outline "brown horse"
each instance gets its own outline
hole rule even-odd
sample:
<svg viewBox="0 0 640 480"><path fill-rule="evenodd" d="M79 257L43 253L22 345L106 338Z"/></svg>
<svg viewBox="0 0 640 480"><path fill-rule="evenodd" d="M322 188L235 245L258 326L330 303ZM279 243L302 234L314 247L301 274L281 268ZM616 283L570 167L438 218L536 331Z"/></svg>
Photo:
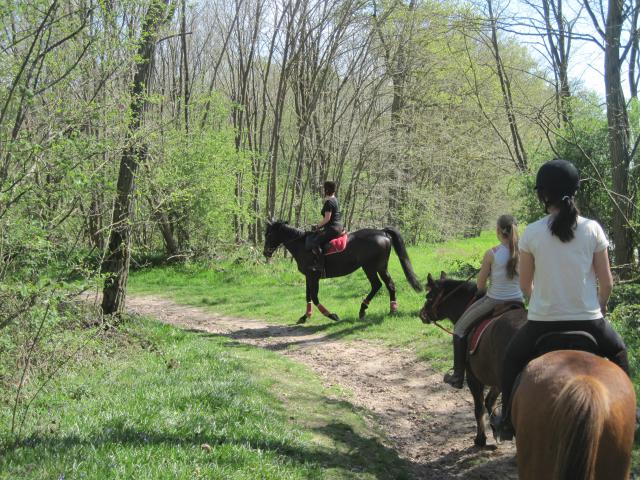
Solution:
<svg viewBox="0 0 640 480"><path fill-rule="evenodd" d="M521 309L507 311L487 327L474 354L467 357L466 368L467 383L474 399L474 411L477 424L477 433L473 444L482 447L486 445L485 418L486 411L492 411L500 391L500 383L504 355L509 341L526 320L526 311ZM435 282L429 273L426 287L428 291L425 304L419 314L422 321L426 324L448 318L455 324L466 309L478 295L476 284L459 280L447 279L445 272L442 272L439 280ZM489 392L484 396L484 386L490 386Z"/></svg>
<svg viewBox="0 0 640 480"><path fill-rule="evenodd" d="M620 480L629 478L631 455L634 437L636 401L634 389L627 375L614 363L590 353L580 351L558 350L544 355L530 362L522 374L520 383L513 396L512 411L512 420L516 433L517 459L520 480L546 479Z"/></svg>

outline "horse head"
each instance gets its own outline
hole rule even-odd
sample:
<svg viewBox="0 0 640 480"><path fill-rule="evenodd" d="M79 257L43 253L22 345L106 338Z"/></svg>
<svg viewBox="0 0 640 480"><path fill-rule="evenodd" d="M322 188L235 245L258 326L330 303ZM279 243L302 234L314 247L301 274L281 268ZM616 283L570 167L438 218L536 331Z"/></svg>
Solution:
<svg viewBox="0 0 640 480"><path fill-rule="evenodd" d="M427 292L425 304L420 311L419 315L423 323L428 324L446 317L442 316L439 316L438 308L445 294L444 281L446 278L446 273L442 271L439 280L435 281L430 273L428 274L427 281L425 288Z"/></svg>
<svg viewBox="0 0 640 480"><path fill-rule="evenodd" d="M263 254L267 259L271 258L273 254L282 242L277 240L276 240L279 227L279 222L273 221L272 219L268 219L265 223L266 227L265 230L264 243Z"/></svg>
<svg viewBox="0 0 640 480"><path fill-rule="evenodd" d="M278 247L286 241L284 237L283 226L287 225L288 221L275 220L266 220L265 241L263 251L264 256L268 259L272 257L273 253L277 250Z"/></svg>

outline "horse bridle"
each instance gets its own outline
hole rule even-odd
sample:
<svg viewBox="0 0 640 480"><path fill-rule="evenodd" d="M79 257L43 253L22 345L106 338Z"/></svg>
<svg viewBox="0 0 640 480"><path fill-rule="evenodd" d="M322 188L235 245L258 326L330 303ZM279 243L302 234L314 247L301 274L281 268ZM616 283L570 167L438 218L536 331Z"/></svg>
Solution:
<svg viewBox="0 0 640 480"><path fill-rule="evenodd" d="M445 293L445 292L444 288L437 294L436 298L432 304L430 310L432 311L427 310L427 314L429 315L433 318L432 322L435 323L438 316L437 313L437 309L443 301L443 297Z"/></svg>
<svg viewBox="0 0 640 480"><path fill-rule="evenodd" d="M437 308L456 292L461 288L475 276L477 275L478 271L476 271L468 277L450 292L445 295L445 290L443 289L439 292L430 308L431 312L427 311L427 316L432 315L433 320L432 321L435 325L449 333L453 333L438 324L437 323L438 314L437 313ZM473 295L464 310L465 310L472 304L475 297L475 295Z"/></svg>
<svg viewBox="0 0 640 480"><path fill-rule="evenodd" d="M279 245L273 248L265 249L268 253L269 257L273 255L277 249L281 246L283 246L283 247L292 242L304 237L299 237L297 238L293 238L286 241L282 241Z"/></svg>

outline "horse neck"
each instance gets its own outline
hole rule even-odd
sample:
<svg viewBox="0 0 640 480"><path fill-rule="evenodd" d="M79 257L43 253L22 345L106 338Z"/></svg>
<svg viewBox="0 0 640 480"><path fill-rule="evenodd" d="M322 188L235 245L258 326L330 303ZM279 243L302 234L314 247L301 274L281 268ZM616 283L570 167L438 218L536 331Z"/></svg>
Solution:
<svg viewBox="0 0 640 480"><path fill-rule="evenodd" d="M455 324L460 318L465 311L470 301L478 292L477 286L471 282L463 282L462 281L453 283L452 288L448 289L451 293L454 289L458 289L452 296L447 303L450 306L442 311Z"/></svg>
<svg viewBox="0 0 640 480"><path fill-rule="evenodd" d="M296 259L304 253L305 249L305 237L304 235L297 237L303 233L292 227L290 227L286 230L283 230L283 239L282 243L286 250Z"/></svg>

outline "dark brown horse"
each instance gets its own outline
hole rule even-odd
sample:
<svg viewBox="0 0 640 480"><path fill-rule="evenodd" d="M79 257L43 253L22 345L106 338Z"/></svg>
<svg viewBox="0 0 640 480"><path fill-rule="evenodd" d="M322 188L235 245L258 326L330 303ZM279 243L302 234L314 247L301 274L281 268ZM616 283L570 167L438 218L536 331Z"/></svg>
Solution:
<svg viewBox="0 0 640 480"><path fill-rule="evenodd" d="M520 383L513 396L512 409L512 421L516 432L517 460L520 480L548 479L559 480L579 479L584 480L621 480L629 478L631 458L635 429L636 399L633 387L627 375L614 363L590 353L580 351L561 350L548 353L530 362L522 374Z"/></svg>
<svg viewBox="0 0 640 480"><path fill-rule="evenodd" d="M324 264L326 278L343 276L362 268L371 284L371 290L362 303L359 316L364 317L370 301L382 286L381 278L387 288L390 296L390 313L395 313L397 306L395 286L388 271L388 262L392 246L397 254L406 277L411 286L417 291L423 290L413 271L402 237L396 229L390 227L382 230L368 229L359 230L350 234L347 247L344 251L326 257ZM318 300L320 273L307 267L313 263L312 253L305 249L305 239L307 232L290 226L285 222L268 222L265 235L264 254L269 259L281 244L289 251L296 261L299 271L306 276L306 292L307 310L297 323L304 323L311 314L311 301L326 316L337 321L339 317L325 308Z"/></svg>
<svg viewBox="0 0 640 480"><path fill-rule="evenodd" d="M487 327L474 354L467 357L466 368L467 383L474 399L474 411L477 424L477 433L473 444L482 447L486 445L485 421L485 411L492 411L500 391L500 383L504 355L509 341L526 320L526 311L521 309L507 311ZM476 284L459 280L448 279L443 271L439 280L435 282L429 273L426 287L428 291L425 304L419 314L422 321L427 324L447 318L455 324L478 293ZM484 394L484 386L490 387L485 398Z"/></svg>

